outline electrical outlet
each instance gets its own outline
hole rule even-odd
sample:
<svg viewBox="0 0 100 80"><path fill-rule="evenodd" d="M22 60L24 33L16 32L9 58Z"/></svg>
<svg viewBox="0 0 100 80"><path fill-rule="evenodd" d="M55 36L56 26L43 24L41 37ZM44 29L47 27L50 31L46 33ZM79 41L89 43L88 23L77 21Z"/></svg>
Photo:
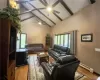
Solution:
<svg viewBox="0 0 100 80"><path fill-rule="evenodd" d="M95 51L100 52L100 48L95 48Z"/></svg>

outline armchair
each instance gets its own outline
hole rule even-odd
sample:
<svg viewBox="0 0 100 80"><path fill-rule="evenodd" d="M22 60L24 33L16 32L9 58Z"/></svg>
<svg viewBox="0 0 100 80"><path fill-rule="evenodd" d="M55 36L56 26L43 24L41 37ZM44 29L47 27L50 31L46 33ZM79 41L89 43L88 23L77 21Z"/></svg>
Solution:
<svg viewBox="0 0 100 80"><path fill-rule="evenodd" d="M41 65L42 65L44 73L46 80L74 80L75 73L77 69L80 62L78 59L71 55L67 56L59 57L58 61L57 62L57 63L50 64L48 63L43 62Z"/></svg>

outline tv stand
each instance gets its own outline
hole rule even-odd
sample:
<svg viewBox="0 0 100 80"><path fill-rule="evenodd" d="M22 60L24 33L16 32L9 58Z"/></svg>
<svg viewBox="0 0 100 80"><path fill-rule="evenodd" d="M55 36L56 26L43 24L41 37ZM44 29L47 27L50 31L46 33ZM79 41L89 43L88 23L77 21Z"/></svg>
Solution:
<svg viewBox="0 0 100 80"><path fill-rule="evenodd" d="M29 63L27 62L28 56L28 50L26 49L17 49L16 52L16 67L23 66L23 65L27 65Z"/></svg>

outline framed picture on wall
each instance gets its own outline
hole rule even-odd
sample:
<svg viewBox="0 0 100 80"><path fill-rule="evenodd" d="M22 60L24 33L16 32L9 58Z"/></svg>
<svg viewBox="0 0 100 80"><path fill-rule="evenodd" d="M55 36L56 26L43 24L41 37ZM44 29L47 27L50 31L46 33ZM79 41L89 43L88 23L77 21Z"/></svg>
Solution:
<svg viewBox="0 0 100 80"><path fill-rule="evenodd" d="M82 34L81 37L81 42L92 42L93 40L93 34Z"/></svg>

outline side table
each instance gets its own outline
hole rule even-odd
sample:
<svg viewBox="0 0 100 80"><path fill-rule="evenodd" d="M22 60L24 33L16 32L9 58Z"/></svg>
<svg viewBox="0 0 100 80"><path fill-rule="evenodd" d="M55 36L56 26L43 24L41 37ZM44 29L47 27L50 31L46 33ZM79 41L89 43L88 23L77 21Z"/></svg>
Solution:
<svg viewBox="0 0 100 80"><path fill-rule="evenodd" d="M40 65L42 62L47 62L48 64L49 60L49 55L45 52L41 52L43 53L37 53L37 58L39 62Z"/></svg>

